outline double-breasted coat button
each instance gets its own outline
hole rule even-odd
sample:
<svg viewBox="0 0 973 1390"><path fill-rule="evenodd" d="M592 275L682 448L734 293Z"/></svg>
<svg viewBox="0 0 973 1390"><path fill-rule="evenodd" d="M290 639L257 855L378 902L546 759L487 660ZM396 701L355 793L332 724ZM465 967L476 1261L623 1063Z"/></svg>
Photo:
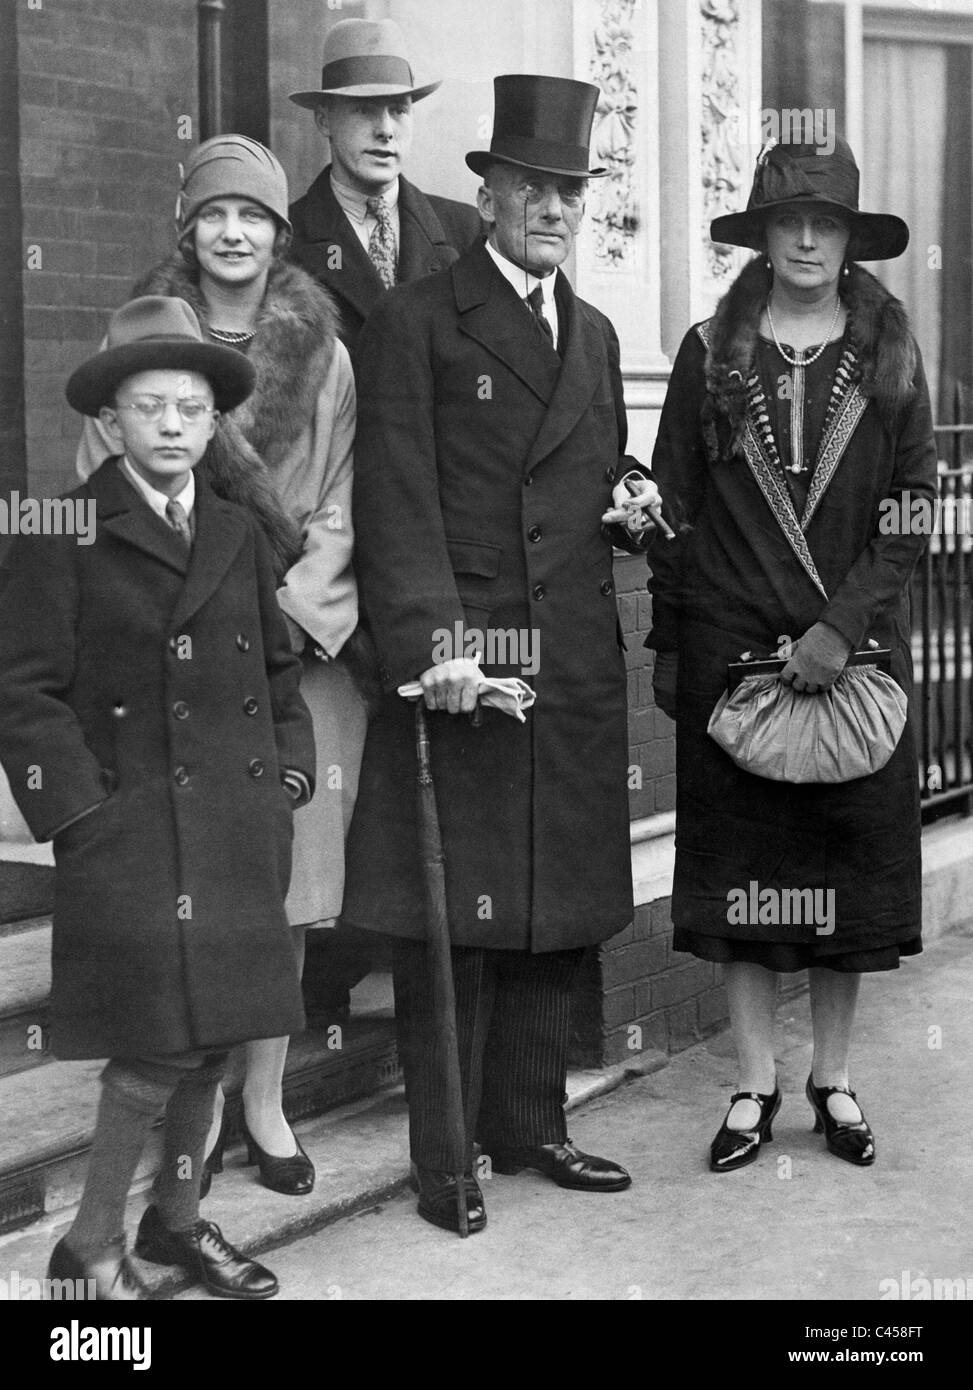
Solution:
<svg viewBox="0 0 973 1390"><path fill-rule="evenodd" d="M178 640L176 636L171 636L168 641L168 649L172 652L176 652L178 648Z"/></svg>
<svg viewBox="0 0 973 1390"><path fill-rule="evenodd" d="M534 479L532 474L527 474L524 479L524 486L529 487L533 485Z"/></svg>
<svg viewBox="0 0 973 1390"><path fill-rule="evenodd" d="M123 702L119 701L114 704L112 708L112 715L116 718L124 718L128 712L127 708Z"/></svg>
<svg viewBox="0 0 973 1390"><path fill-rule="evenodd" d="M249 652L250 644L249 638L243 633L239 633L235 640L237 648L242 652Z"/></svg>
<svg viewBox="0 0 973 1390"><path fill-rule="evenodd" d="M535 600L541 600L545 597L546 590L544 585L539 583L532 588L532 595Z"/></svg>
<svg viewBox="0 0 973 1390"><path fill-rule="evenodd" d="M189 717L190 712L187 702L178 699L173 705L172 712L176 719L183 720Z"/></svg>
<svg viewBox="0 0 973 1390"><path fill-rule="evenodd" d="M252 696L247 696L243 703L243 707L246 714L252 716L258 712L259 707L257 699Z"/></svg>
<svg viewBox="0 0 973 1390"><path fill-rule="evenodd" d="M255 758L250 761L248 767L249 775L254 778L258 778L262 776L264 772L264 764L261 759Z"/></svg>
<svg viewBox="0 0 973 1390"><path fill-rule="evenodd" d="M611 595L614 591L614 585L613 580L607 579L601 583L600 589L601 593L606 596Z"/></svg>
<svg viewBox="0 0 973 1390"><path fill-rule="evenodd" d="M178 766L174 771L174 779L179 786L183 786L187 785L190 779L190 775L184 766Z"/></svg>
<svg viewBox="0 0 973 1390"><path fill-rule="evenodd" d="M541 539L542 533L540 526L536 525L532 525L527 532L528 539L532 542L537 542Z"/></svg>
<svg viewBox="0 0 973 1390"><path fill-rule="evenodd" d="M610 483L614 483L615 479L615 470L610 467L605 469L605 480Z"/></svg>

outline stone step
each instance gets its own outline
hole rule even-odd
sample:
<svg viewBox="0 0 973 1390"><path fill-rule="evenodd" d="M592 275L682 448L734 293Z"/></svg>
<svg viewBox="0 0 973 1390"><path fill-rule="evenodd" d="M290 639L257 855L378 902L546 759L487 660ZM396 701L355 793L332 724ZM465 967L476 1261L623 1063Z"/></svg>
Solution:
<svg viewBox="0 0 973 1390"><path fill-rule="evenodd" d="M97 1106L101 1061L65 1062L51 1060L44 1066L17 1071L0 1079L0 1233L21 1228L73 1205L80 1197ZM290 1121L312 1118L398 1081L400 1074L395 1045L389 976L373 975L353 992L351 1020L339 1031L310 1031L292 1039L285 1076L284 1109ZM157 1126L138 1174L143 1182L159 1162L159 1130ZM228 1087L231 1143L238 1132L239 1090Z"/></svg>
<svg viewBox="0 0 973 1390"><path fill-rule="evenodd" d="M48 998L50 982L51 927L49 918L37 918L0 928L0 1078L35 1067L50 1060L51 1055L48 1049Z"/></svg>

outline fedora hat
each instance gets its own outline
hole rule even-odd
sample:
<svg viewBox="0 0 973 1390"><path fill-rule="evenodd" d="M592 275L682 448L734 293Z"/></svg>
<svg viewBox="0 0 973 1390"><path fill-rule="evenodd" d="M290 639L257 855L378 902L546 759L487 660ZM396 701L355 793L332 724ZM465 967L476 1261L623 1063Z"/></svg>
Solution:
<svg viewBox="0 0 973 1390"><path fill-rule="evenodd" d="M254 390L255 370L248 358L237 350L204 341L197 317L190 306L180 298L153 295L133 299L115 311L110 320L104 348L77 368L65 386L69 405L85 415L96 416L102 407L111 403L116 388L128 377L147 370L162 369L199 372L211 382L216 409L226 412L242 402Z"/></svg>
<svg viewBox="0 0 973 1390"><path fill-rule="evenodd" d="M501 162L555 174L583 178L600 177L609 173L606 168L590 168L589 148L595 108L601 94L599 88L591 84L566 78L537 75L502 75L494 79L495 105L493 132L489 151L471 151L466 156L466 164L481 176L492 163Z"/></svg>
<svg viewBox="0 0 973 1390"><path fill-rule="evenodd" d="M853 153L844 139L837 135L831 154L815 144L786 145L775 143L766 145L758 158L751 192L745 212L723 215L711 221L710 234L712 241L764 251L766 214L792 202L817 203L843 211L850 225L850 237L846 254L847 260L866 261L895 258L907 248L910 230L902 219L892 214L862 212L859 208L859 172Z"/></svg>
<svg viewBox="0 0 973 1390"><path fill-rule="evenodd" d="M326 97L375 97L407 95L417 102L441 86L441 79L418 87L408 60L404 36L398 24L391 20L348 19L336 23L325 37L320 90L292 92L289 99L299 106L314 110Z"/></svg>

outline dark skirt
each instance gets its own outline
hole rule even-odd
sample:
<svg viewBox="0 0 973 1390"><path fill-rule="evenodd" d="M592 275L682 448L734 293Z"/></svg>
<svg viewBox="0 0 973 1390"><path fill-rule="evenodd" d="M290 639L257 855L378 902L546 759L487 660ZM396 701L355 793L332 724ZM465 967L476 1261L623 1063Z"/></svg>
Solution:
<svg viewBox="0 0 973 1390"><path fill-rule="evenodd" d="M689 953L701 959L722 964L741 962L759 965L776 973L792 973L811 968L826 968L841 973L866 973L899 969L900 957L920 954L923 949L920 936L886 947L827 955L815 950L814 946L749 940L731 940L705 936L690 930L676 928L673 937L673 950Z"/></svg>

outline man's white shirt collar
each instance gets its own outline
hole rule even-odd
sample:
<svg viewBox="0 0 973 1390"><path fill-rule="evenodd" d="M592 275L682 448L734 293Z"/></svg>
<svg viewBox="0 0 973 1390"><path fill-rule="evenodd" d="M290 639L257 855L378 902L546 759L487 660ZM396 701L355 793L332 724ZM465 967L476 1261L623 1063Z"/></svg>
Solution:
<svg viewBox="0 0 973 1390"><path fill-rule="evenodd" d="M350 220L356 223L363 223L367 217L374 221L373 215L367 210L366 195L338 181L332 172L330 176L331 186L337 201ZM395 216L399 197L399 181L397 177L394 184L381 195Z"/></svg>
<svg viewBox="0 0 973 1390"><path fill-rule="evenodd" d="M148 484L133 468L126 456L122 458L122 467L126 475L155 513L169 525L165 510L171 498ZM186 485L173 500L180 503L188 518L191 514L195 499L195 484L193 472L190 471Z"/></svg>
<svg viewBox="0 0 973 1390"><path fill-rule="evenodd" d="M555 295L557 270L543 278L538 277L506 258L487 240L485 244L487 252L500 272L523 301L538 285L542 289L544 314L552 328L555 348L558 342L558 322Z"/></svg>

